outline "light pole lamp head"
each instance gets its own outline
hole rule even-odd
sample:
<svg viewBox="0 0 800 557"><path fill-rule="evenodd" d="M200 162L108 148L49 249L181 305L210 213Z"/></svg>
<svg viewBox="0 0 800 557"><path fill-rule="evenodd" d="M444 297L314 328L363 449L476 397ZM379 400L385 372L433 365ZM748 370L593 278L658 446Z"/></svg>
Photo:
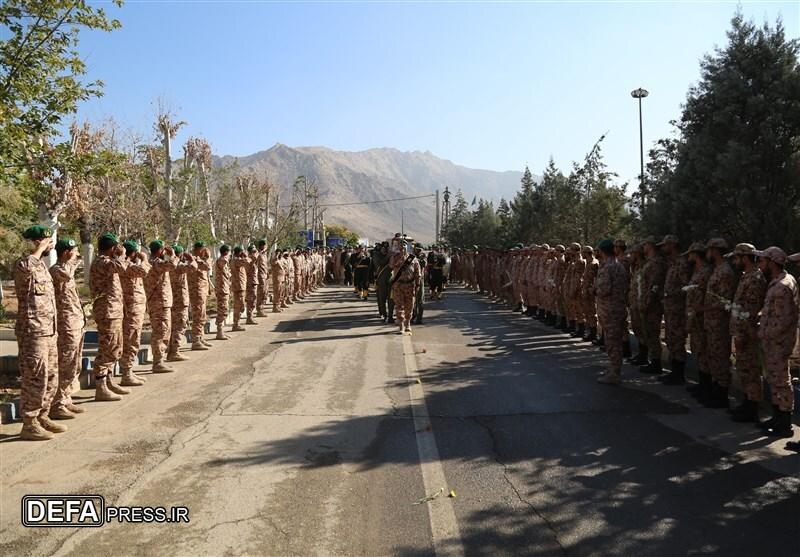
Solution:
<svg viewBox="0 0 800 557"><path fill-rule="evenodd" d="M632 91L631 92L631 96L634 98L639 98L639 99L647 97L650 93L648 91L642 88L638 88Z"/></svg>

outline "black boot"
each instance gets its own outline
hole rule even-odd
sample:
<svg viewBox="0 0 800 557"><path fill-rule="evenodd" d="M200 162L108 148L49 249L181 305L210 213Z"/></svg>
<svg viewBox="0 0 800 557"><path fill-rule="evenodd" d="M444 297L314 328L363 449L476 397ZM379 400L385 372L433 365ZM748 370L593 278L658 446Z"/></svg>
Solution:
<svg viewBox="0 0 800 557"><path fill-rule="evenodd" d="M670 373L659 378L662 383L666 385L681 385L685 383L685 363L677 360L672 360L671 369Z"/></svg>
<svg viewBox="0 0 800 557"><path fill-rule="evenodd" d="M567 327L565 331L567 333L571 335L575 335L574 334L577 330L577 325L576 321L572 320L571 320L567 322Z"/></svg>
<svg viewBox="0 0 800 557"><path fill-rule="evenodd" d="M660 359L653 359L646 365L640 366L639 371L642 373L655 375L663 373Z"/></svg>
<svg viewBox="0 0 800 557"><path fill-rule="evenodd" d="M547 311L540 307L538 315L537 314L536 319L540 321L544 321L546 319Z"/></svg>
<svg viewBox="0 0 800 557"><path fill-rule="evenodd" d="M511 311L516 312L522 312L522 303L518 303L518 305Z"/></svg>
<svg viewBox="0 0 800 557"><path fill-rule="evenodd" d="M628 359L627 363L635 366L637 365L642 366L648 364L648 351L647 346L640 343L639 346L639 351L635 357Z"/></svg>
<svg viewBox="0 0 800 557"><path fill-rule="evenodd" d="M605 344L605 336L603 332L599 337L596 342L596 345L602 349L604 348Z"/></svg>
<svg viewBox="0 0 800 557"><path fill-rule="evenodd" d="M561 316L560 319L559 324L557 328L563 332L565 332L568 330L569 326L565 316Z"/></svg>
<svg viewBox="0 0 800 557"><path fill-rule="evenodd" d="M597 328L595 327L591 327L590 326L588 335L584 338L585 341L594 343L597 339Z"/></svg>
<svg viewBox="0 0 800 557"><path fill-rule="evenodd" d="M776 417L775 415L776 420L771 428L766 429L766 434L772 437L787 438L791 438L793 435L791 417L791 412L778 410Z"/></svg>
<svg viewBox="0 0 800 557"><path fill-rule="evenodd" d="M623 358L630 358L632 354L631 346L629 336L626 335L626 336L623 343Z"/></svg>
<svg viewBox="0 0 800 557"><path fill-rule="evenodd" d="M756 425L763 430L766 430L771 428L775 425L777 421L777 417L780 411L777 405L773 404L772 406L773 416L767 420L758 422Z"/></svg>
<svg viewBox="0 0 800 557"><path fill-rule="evenodd" d="M728 388L720 385L714 381L712 381L710 396L701 403L708 408L723 409L727 409L729 405L728 394Z"/></svg>
<svg viewBox="0 0 800 557"><path fill-rule="evenodd" d="M698 400L701 404L711 396L711 392L712 380L710 374L702 372L699 372L697 387L691 395Z"/></svg>
<svg viewBox="0 0 800 557"><path fill-rule="evenodd" d="M576 323L575 331L573 332L571 336L573 337L582 339L584 335L585 331L585 324L583 323Z"/></svg>
<svg viewBox="0 0 800 557"><path fill-rule="evenodd" d="M731 412L731 417L734 422L744 423L749 422L754 423L758 423L758 403L749 399L745 398L742 403L742 404L734 408Z"/></svg>

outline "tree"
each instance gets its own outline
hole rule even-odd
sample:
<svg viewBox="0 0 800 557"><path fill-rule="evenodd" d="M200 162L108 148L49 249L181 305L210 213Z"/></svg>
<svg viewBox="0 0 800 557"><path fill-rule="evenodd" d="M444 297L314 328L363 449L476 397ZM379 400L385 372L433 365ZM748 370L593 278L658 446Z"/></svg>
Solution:
<svg viewBox="0 0 800 557"><path fill-rule="evenodd" d="M537 198L536 185L528 166L526 164L521 181L521 188L517 193L511 203L510 208L513 212L513 235L520 241L526 243L532 240L536 232L538 215L536 209L536 196Z"/></svg>

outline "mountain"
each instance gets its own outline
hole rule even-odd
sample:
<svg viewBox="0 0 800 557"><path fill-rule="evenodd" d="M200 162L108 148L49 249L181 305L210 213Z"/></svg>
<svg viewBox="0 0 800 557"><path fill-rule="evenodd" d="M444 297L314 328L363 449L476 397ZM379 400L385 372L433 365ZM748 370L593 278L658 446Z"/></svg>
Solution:
<svg viewBox="0 0 800 557"><path fill-rule="evenodd" d="M522 173L515 171L499 172L466 168L435 156L429 152L405 152L390 148L378 148L355 152L339 151L324 147L289 147L279 143L267 150L243 157L215 157L214 166L226 166L236 164L244 170L252 170L281 185L281 198L289 200L291 185L299 174L315 179L320 192L320 205L351 203L412 197L433 194L438 188L442 204L445 185L452 193L450 203L454 202L456 190L460 189L469 203L475 196L497 201L502 197L512 199L519 186ZM385 239L401 229L401 209L404 209L405 232L424 243L432 242L435 234L435 197L419 199L359 205L328 206L324 215L326 223L344 225L372 241Z"/></svg>

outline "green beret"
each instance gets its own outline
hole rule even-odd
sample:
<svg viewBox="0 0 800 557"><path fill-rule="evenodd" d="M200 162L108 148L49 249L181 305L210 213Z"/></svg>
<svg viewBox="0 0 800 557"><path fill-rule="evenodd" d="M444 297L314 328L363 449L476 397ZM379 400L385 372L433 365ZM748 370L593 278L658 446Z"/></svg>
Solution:
<svg viewBox="0 0 800 557"><path fill-rule="evenodd" d="M51 237L53 232L50 228L40 225L33 225L28 228L23 232L22 237L26 239L33 240L38 240Z"/></svg>
<svg viewBox="0 0 800 557"><path fill-rule="evenodd" d="M614 243L612 240L608 239L603 239L605 240L600 241L598 245L599 250L605 250L612 249L613 251Z"/></svg>
<svg viewBox="0 0 800 557"><path fill-rule="evenodd" d="M184 248L180 244L176 243L172 245L174 252L177 254L179 254L184 252Z"/></svg>
<svg viewBox="0 0 800 557"><path fill-rule="evenodd" d="M71 249L76 248L77 244L74 239L68 238L62 238L64 237L58 239L55 248L58 253Z"/></svg>
<svg viewBox="0 0 800 557"><path fill-rule="evenodd" d="M161 240L154 240L149 243L149 248L151 252L155 252L159 250L164 247L164 242Z"/></svg>
<svg viewBox="0 0 800 557"><path fill-rule="evenodd" d="M98 248L101 250L105 250L109 248L114 247L119 244L119 239L115 234L111 233L105 233L99 237L98 242Z"/></svg>
<svg viewBox="0 0 800 557"><path fill-rule="evenodd" d="M233 249L233 253L236 254L242 253L244 251L242 246L240 245L236 245Z"/></svg>
<svg viewBox="0 0 800 557"><path fill-rule="evenodd" d="M256 245L253 243L249 243L247 249L249 250L247 251L252 251L256 250Z"/></svg>
<svg viewBox="0 0 800 557"><path fill-rule="evenodd" d="M265 247L267 244L267 240L265 239L261 239L259 240L258 241L258 247Z"/></svg>
<svg viewBox="0 0 800 557"><path fill-rule="evenodd" d="M196 241L193 246L195 250L196 249L200 249L205 247L205 243L202 241Z"/></svg>
<svg viewBox="0 0 800 557"><path fill-rule="evenodd" d="M219 249L220 253L224 254L229 253L231 249L229 245L225 244L222 244Z"/></svg>
<svg viewBox="0 0 800 557"><path fill-rule="evenodd" d="M138 252L140 248L139 243L132 239L129 239L123 242L123 246L127 253Z"/></svg>

